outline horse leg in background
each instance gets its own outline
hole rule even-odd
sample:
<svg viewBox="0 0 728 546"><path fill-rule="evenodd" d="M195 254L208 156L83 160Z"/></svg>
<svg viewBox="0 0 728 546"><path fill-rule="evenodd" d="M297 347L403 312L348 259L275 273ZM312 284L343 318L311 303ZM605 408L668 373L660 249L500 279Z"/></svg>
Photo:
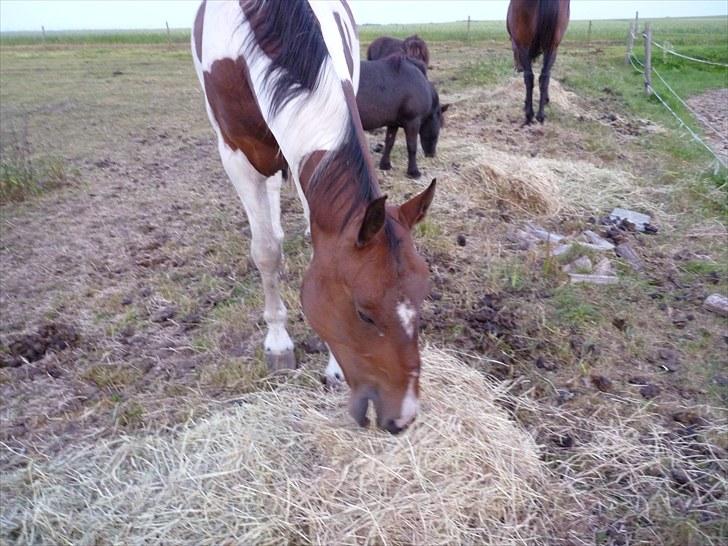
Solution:
<svg viewBox="0 0 728 546"><path fill-rule="evenodd" d="M388 126L386 131L385 142L384 148L379 168L382 170L391 170L390 154L393 147L398 129L398 126Z"/></svg>
<svg viewBox="0 0 728 546"><path fill-rule="evenodd" d="M404 124L408 156L408 162L407 175L412 178L419 178L421 174L417 167L416 159L418 139L420 124L418 120L410 120Z"/></svg>
<svg viewBox="0 0 728 546"><path fill-rule="evenodd" d="M549 103L549 94L548 90L550 81L550 72L556 58L556 50L552 51L544 52L543 57L543 64L541 73L539 79L539 87L540 91L539 108L536 118L541 123L545 121L544 106Z"/></svg>
<svg viewBox="0 0 728 546"><path fill-rule="evenodd" d="M280 294L279 280L282 263L282 243L284 235L280 221L280 198L281 176L280 172L269 178L257 172L242 152L232 150L220 139L219 150L224 168L236 189L245 209L251 229L251 255L261 275L265 299L264 318L269 328L264 342L266 360L270 371L295 368L295 359L292 341L286 329L287 311Z"/></svg>
<svg viewBox="0 0 728 546"><path fill-rule="evenodd" d="M526 93L524 109L526 118L525 125L531 125L534 116L532 95L534 84L534 75L532 69L532 60L529 53L529 49L520 47L519 50L519 57L521 66L523 69Z"/></svg>

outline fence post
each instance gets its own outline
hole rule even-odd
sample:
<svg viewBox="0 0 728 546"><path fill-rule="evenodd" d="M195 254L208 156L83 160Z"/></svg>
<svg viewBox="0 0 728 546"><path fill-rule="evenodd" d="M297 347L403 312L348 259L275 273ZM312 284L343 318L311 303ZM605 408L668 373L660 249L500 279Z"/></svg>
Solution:
<svg viewBox="0 0 728 546"><path fill-rule="evenodd" d="M634 28L634 32L637 33L639 29L639 22L638 11L635 12Z"/></svg>
<svg viewBox="0 0 728 546"><path fill-rule="evenodd" d="M630 58L632 54L634 42L635 32L634 22L630 22L630 25L627 38L627 51L625 59L625 64L630 64Z"/></svg>
<svg viewBox="0 0 728 546"><path fill-rule="evenodd" d="M165 21L166 28L167 32L168 44L168 49L171 49L171 39L170 28L168 24L168 21Z"/></svg>
<svg viewBox="0 0 728 546"><path fill-rule="evenodd" d="M651 64L652 42L652 32L650 23L649 22L645 24L645 33L644 40L645 56L644 67L645 93L649 96L651 93Z"/></svg>
<svg viewBox="0 0 728 546"><path fill-rule="evenodd" d="M46 38L46 32L44 26L42 26L42 37L43 43L45 46Z"/></svg>
<svg viewBox="0 0 728 546"><path fill-rule="evenodd" d="M592 22L590 19L588 27L587 42L587 46L589 47L591 43L592 26Z"/></svg>
<svg viewBox="0 0 728 546"><path fill-rule="evenodd" d="M468 15L467 24L467 32L466 36L468 43L470 40L470 27L471 19L470 15Z"/></svg>

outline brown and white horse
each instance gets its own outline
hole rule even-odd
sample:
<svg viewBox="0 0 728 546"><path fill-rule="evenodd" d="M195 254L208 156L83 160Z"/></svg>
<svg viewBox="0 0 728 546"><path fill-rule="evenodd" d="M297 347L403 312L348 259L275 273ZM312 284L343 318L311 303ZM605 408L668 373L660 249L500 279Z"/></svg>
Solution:
<svg viewBox="0 0 728 546"><path fill-rule="evenodd" d="M252 233L251 254L262 276L268 330L264 343L269 366L274 369L295 367L293 344L286 328L287 312L279 291L283 233L280 220L281 169L289 169L309 218L314 255L302 281L301 298L305 318L330 348L327 377L341 380L342 374L350 388L350 414L364 427L369 400L374 403L378 425L396 434L413 420L418 410L420 358L418 340L420 306L429 289L428 267L415 249L410 231L424 217L434 195L434 181L425 191L400 206L387 206L378 185L356 106L359 43L352 14L344 1L310 2L303 0L242 0L238 2L202 2L193 27L192 46L195 67L204 92L208 115L216 134L222 163L246 210Z"/></svg>

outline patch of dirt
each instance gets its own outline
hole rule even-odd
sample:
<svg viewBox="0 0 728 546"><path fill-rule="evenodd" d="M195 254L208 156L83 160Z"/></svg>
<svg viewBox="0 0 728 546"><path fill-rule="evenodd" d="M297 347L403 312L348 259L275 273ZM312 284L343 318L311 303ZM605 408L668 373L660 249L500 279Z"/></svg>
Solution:
<svg viewBox="0 0 728 546"><path fill-rule="evenodd" d="M0 346L0 367L16 367L39 360L45 356L48 351L59 351L76 346L79 341L79 334L73 326L61 323L42 324L38 330L17 337L4 346Z"/></svg>
<svg viewBox="0 0 728 546"><path fill-rule="evenodd" d="M726 162L728 162L728 109L726 106L728 103L728 88L723 88L709 91L690 98L686 101L698 114L697 118L703 126L705 136L714 152L720 156Z"/></svg>

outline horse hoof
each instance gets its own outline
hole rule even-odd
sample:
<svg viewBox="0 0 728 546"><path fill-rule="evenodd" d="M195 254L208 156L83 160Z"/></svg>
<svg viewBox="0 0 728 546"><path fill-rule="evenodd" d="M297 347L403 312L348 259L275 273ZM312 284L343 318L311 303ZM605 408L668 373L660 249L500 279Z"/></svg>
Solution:
<svg viewBox="0 0 728 546"><path fill-rule="evenodd" d="M545 115L537 115L536 118L540 124L543 124L545 119Z"/></svg>
<svg viewBox="0 0 728 546"><path fill-rule="evenodd" d="M421 172L418 170L414 170L416 171L408 171L407 174L408 177L414 179L419 179L421 176Z"/></svg>
<svg viewBox="0 0 728 546"><path fill-rule="evenodd" d="M280 371L297 369L294 351L291 349L281 353L267 352L265 353L266 362L269 372L273 373Z"/></svg>
<svg viewBox="0 0 728 546"><path fill-rule="evenodd" d="M379 165L380 170L391 170L391 168L392 168L390 163L380 163L380 167Z"/></svg>

